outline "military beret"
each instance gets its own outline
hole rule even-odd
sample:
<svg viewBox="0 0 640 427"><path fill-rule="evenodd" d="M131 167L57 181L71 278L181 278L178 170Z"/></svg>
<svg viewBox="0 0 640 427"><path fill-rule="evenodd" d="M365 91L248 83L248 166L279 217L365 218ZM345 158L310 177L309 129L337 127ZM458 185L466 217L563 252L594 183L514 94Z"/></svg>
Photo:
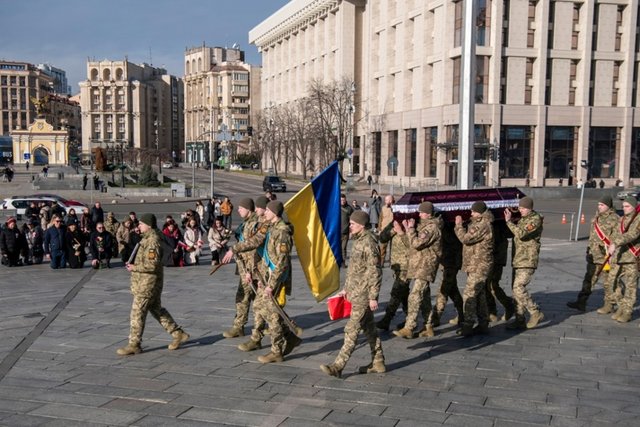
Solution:
<svg viewBox="0 0 640 427"><path fill-rule="evenodd" d="M255 203L255 207L257 208L266 209L268 202L269 204L269 199L265 196L260 196L256 198Z"/></svg>
<svg viewBox="0 0 640 427"><path fill-rule="evenodd" d="M145 224L150 227L155 228L157 227L157 221L155 215L150 213L146 213L141 216L139 221Z"/></svg>
<svg viewBox="0 0 640 427"><path fill-rule="evenodd" d="M484 201L475 201L471 207L471 211L476 212L481 214L485 212L487 210L487 206Z"/></svg>
<svg viewBox="0 0 640 427"><path fill-rule="evenodd" d="M277 200L272 200L267 204L266 208L273 212L276 216L281 217L283 213L284 209L283 203Z"/></svg>
<svg viewBox="0 0 640 427"><path fill-rule="evenodd" d="M606 205L611 208L612 206L613 208L613 201L611 196L609 195L605 195L600 198L599 203Z"/></svg>
<svg viewBox="0 0 640 427"><path fill-rule="evenodd" d="M634 207L636 207L638 203L637 199L636 198L632 196L629 196L625 198L624 201L625 202Z"/></svg>
<svg viewBox="0 0 640 427"><path fill-rule="evenodd" d="M519 203L519 207L522 207L528 209L533 209L533 199L530 197L527 196L520 199Z"/></svg>
<svg viewBox="0 0 640 427"><path fill-rule="evenodd" d="M356 210L351 214L350 219L352 221L365 227L369 225L369 220L370 222L369 216L367 213L361 210Z"/></svg>
<svg viewBox="0 0 640 427"><path fill-rule="evenodd" d="M253 211L255 210L255 206L254 201L250 198L244 198L239 201L239 206L251 211Z"/></svg>
<svg viewBox="0 0 640 427"><path fill-rule="evenodd" d="M431 202L427 201L420 203L419 208L418 206L418 211L422 213L432 214L433 212L433 205Z"/></svg>

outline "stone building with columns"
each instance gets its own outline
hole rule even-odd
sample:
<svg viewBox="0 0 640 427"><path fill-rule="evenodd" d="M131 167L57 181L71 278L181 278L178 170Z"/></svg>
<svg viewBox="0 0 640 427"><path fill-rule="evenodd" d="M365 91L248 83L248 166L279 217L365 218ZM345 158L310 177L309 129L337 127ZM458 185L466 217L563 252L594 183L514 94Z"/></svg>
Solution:
<svg viewBox="0 0 640 427"><path fill-rule="evenodd" d="M619 179L625 184L640 180L640 129L638 79L640 61L639 0L594 1L481 0L477 2L476 39L474 182L479 185L523 185L526 181L535 186L567 184L572 180L591 178L611 183ZM263 55L261 106L282 104L305 95L305 84L316 77L334 81L346 76L356 81L353 172L361 176L372 175L383 182L456 184L457 169L463 1L389 0L292 0L251 30L248 37ZM387 166L390 156L398 159L397 172Z"/></svg>
<svg viewBox="0 0 640 427"><path fill-rule="evenodd" d="M11 131L11 135L13 143L13 164L26 164L27 160L31 165L37 166L44 165L69 165L69 131L67 128L63 129L56 129L43 118L38 118L26 129L20 129Z"/></svg>

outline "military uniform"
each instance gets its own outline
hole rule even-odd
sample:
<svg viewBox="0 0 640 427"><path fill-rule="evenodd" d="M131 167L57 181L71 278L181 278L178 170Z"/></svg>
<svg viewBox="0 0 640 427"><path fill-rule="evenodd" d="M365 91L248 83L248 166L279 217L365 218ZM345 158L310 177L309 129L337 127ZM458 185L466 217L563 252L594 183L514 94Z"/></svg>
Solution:
<svg viewBox="0 0 640 427"><path fill-rule="evenodd" d="M608 278L608 272L603 269L603 265L607 256L606 251L611 242L611 237L618 226L620 218L612 207L604 212L598 212L592 219L586 257L587 266L581 290L578 294L577 301L568 303L569 307L585 311L587 301L592 292L593 287L595 286L594 277L597 271L601 271L604 281L604 306L599 310L604 314L609 313L613 305L619 303L619 295L615 294L612 288L613 284Z"/></svg>
<svg viewBox="0 0 640 427"><path fill-rule="evenodd" d="M640 217L634 212L623 216L620 220L618 226L614 230L611 240L616 246L617 250L612 259L615 261L611 264L611 268L607 281L607 286L610 292L621 277L624 284L624 292L617 311L612 318L620 322L627 322L631 320L632 313L636 300L636 295L638 279L638 257L640 257Z"/></svg>
<svg viewBox="0 0 640 427"><path fill-rule="evenodd" d="M118 350L118 354L124 355L137 353L141 351L140 345L147 315L149 312L175 340L169 346L170 351L176 349L183 342L190 338L177 324L167 310L161 305L161 296L163 288L163 273L161 239L160 231L151 227L142 237L135 259L135 263L131 267L131 292L133 296L133 302L130 315L130 326L129 343L127 347Z"/></svg>
<svg viewBox="0 0 640 427"><path fill-rule="evenodd" d="M417 324L418 311L422 310L424 319L428 319L431 307L429 284L435 280L442 252L442 236L441 232L443 225L442 219L438 217L420 218L417 230L411 227L407 231L410 247L408 273L407 278L414 281L408 300L408 312L404 328L398 331L394 331L395 335L410 339Z"/></svg>
<svg viewBox="0 0 640 427"><path fill-rule="evenodd" d="M390 266L394 276L394 280L390 294L390 298L385 310L385 316L375 325L381 329L388 330L390 322L393 318L398 308L402 305L405 315L408 311L408 299L410 287L410 281L407 277L407 272L410 248L408 236L406 233L398 234L392 227L394 223L389 223L381 232L379 237L382 249L384 245L390 243L394 248L390 256Z"/></svg>
<svg viewBox="0 0 640 427"><path fill-rule="evenodd" d="M281 218L277 222L271 224L265 236L264 246L258 266L261 278L266 282L259 284L258 294L254 303L254 313L255 319L251 337L251 341L258 342L263 338L265 323L268 323L271 339L271 361L280 361L284 354L286 341L285 336L288 332L275 306L276 302L272 297L277 295L291 274L290 261L290 256L293 243L290 228ZM267 287L271 290L271 295L265 293Z"/></svg>
<svg viewBox="0 0 640 427"><path fill-rule="evenodd" d="M455 323L462 322L463 316L463 300L458 288L457 279L457 274L462 266L462 246L455 233L451 227L444 225L442 232L442 256L440 262L442 269L442 278L436 298L436 303L435 308L431 311L427 323L432 327L438 326L446 305L448 299L452 300L458 314L458 318L455 318L450 322Z"/></svg>
<svg viewBox="0 0 640 427"><path fill-rule="evenodd" d="M500 281L502 277L504 267L507 263L508 251L508 241L509 231L505 223L501 221L493 223L494 244L493 261L493 267L486 282L485 291L487 307L491 321L497 320L497 311L496 298L505 309L503 320L509 320L513 315L515 311L515 305L512 298L506 295L504 291L500 286Z"/></svg>
<svg viewBox="0 0 640 427"><path fill-rule="evenodd" d="M112 247L111 251L112 257L116 257L118 254L118 249L119 249L117 240L116 236L120 223L117 221L112 212L110 212L107 217L103 224L106 231L110 233L112 237L111 239Z"/></svg>
<svg viewBox="0 0 640 427"><path fill-rule="evenodd" d="M232 251L241 260L238 264L239 282L235 297L236 307L236 313L232 328L224 333L224 337L234 337L244 335L244 327L248 320L251 303L256 298L250 284L246 279L247 273L251 274L256 266L257 260L257 255L256 250L262 243L268 229L268 224L261 220L255 212L251 212L238 227L235 232L238 243L232 247Z"/></svg>
<svg viewBox="0 0 640 427"><path fill-rule="evenodd" d="M347 298L352 304L351 314L344 329L345 336L343 345L333 364L321 367L326 372L339 377L355 348L359 331L363 329L371 350L372 362L370 366L381 366L384 370L384 356L380 340L375 326L373 313L369 305L369 301L378 299L382 278L382 273L379 265L380 253L378 242L371 230L363 229L362 231L352 236L353 244L344 289Z"/></svg>
<svg viewBox="0 0 640 427"><path fill-rule="evenodd" d="M508 220L507 225L513 236L512 258L513 278L513 295L516 305L516 320L507 327L514 329L520 329L525 327L525 309L533 319L537 319L533 324L530 320L526 327L537 325L537 321L544 317L539 308L528 293L527 288L538 265L540 246L540 241L543 228L543 218L532 209L528 215L521 217L517 224Z"/></svg>
<svg viewBox="0 0 640 427"><path fill-rule="evenodd" d="M488 325L488 315L485 292L485 283L493 267L493 249L494 241L492 224L494 215L485 207L485 211L476 217L472 217L466 230L462 223L456 224L454 231L463 246L463 269L467 274L467 282L463 293L464 317L462 324L462 335L468 336L472 334L476 318L478 322L478 332L485 332Z"/></svg>

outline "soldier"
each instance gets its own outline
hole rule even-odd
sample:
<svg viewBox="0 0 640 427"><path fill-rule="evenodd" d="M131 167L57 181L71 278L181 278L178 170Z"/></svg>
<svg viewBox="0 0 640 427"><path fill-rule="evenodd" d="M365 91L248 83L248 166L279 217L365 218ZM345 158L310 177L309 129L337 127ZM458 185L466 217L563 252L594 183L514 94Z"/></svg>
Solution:
<svg viewBox="0 0 640 427"><path fill-rule="evenodd" d="M265 321L268 325L271 338L271 350L268 354L258 357L258 362L267 363L282 362L284 356L300 343L299 337L294 345L289 345L285 337L290 336L289 329L285 327L275 306L278 302L275 299L291 274L290 261L290 256L293 243L290 228L282 219L284 207L281 201L273 200L268 203L264 218L269 225L265 238L264 248L261 252L261 259L258 265L260 273L258 282L258 293L254 305L254 312L255 318L251 341L260 343L264 333Z"/></svg>
<svg viewBox="0 0 640 427"><path fill-rule="evenodd" d="M514 303L512 298L507 296L499 283L502 277L503 269L507 262L508 252L508 237L510 233L505 223L501 221L497 221L493 223L494 246L493 257L493 267L486 282L485 293L490 322L494 322L498 320L497 313L496 299L502 304L505 310L502 320L509 320L513 315L515 311Z"/></svg>
<svg viewBox="0 0 640 427"><path fill-rule="evenodd" d="M463 245L463 269L467 274L467 282L463 293L464 319L461 325L460 334L465 337L471 336L475 333L484 334L488 333L488 323L489 323L485 292L485 284L493 266L493 249L494 241L492 224L493 216L483 201L475 201L471 208L471 220L466 230L463 224L462 217L458 215L455 219L455 234ZM476 317L479 324L474 328Z"/></svg>
<svg viewBox="0 0 640 427"><path fill-rule="evenodd" d="M387 195L384 200L384 204L381 209L380 215L380 219L379 230L383 230L390 224L393 222L393 213L392 206L395 202L393 195ZM393 246L391 241L384 242L380 241L381 257L381 267L384 267L384 264L388 247ZM391 251L389 249L389 254Z"/></svg>
<svg viewBox="0 0 640 427"><path fill-rule="evenodd" d="M120 224L115 217L113 212L109 212L106 219L104 223L105 230L111 235L111 244L112 242L111 255L113 257L118 257L118 243L116 238L116 234Z"/></svg>
<svg viewBox="0 0 640 427"><path fill-rule="evenodd" d="M596 273L601 272L604 276L604 305L598 309L598 313L605 314L612 312L612 304L617 302L610 286L612 282L608 281L608 273L603 269L607 253L607 249L611 242L611 238L615 228L619 226L619 217L613 208L613 202L611 196L605 195L599 201L597 207L597 212L591 221L591 226L586 256L587 266L586 272L582 284L582 288L577 297L576 301L567 302L567 306L585 313L587 301L597 280Z"/></svg>
<svg viewBox="0 0 640 427"><path fill-rule="evenodd" d="M390 266L394 275L394 282L391 289L390 298L386 308L384 317L376 323L377 328L388 331L391 321L401 304L406 315L408 311L408 299L410 287L410 280L407 279L407 272L410 248L409 243L408 236L402 226L398 221L394 221L386 226L380 233L380 246L381 250L390 241L394 248L390 256Z"/></svg>
<svg viewBox="0 0 640 427"><path fill-rule="evenodd" d="M540 246L540 240L543 228L543 219L533 208L533 199L524 196L519 203L519 210L521 218L516 225L512 220L512 212L505 208L504 215L507 226L513 234L512 262L513 274L513 295L516 305L516 319L507 325L508 329L516 330L535 327L544 319L544 315L528 293L527 288L538 265ZM530 317L529 321L525 324L525 310L529 311Z"/></svg>
<svg viewBox="0 0 640 427"><path fill-rule="evenodd" d="M262 227L258 227L259 219L255 212L255 205L253 200L249 198L242 198L238 204L237 210L243 221L238 227L235 232L238 243L233 247L229 249L223 258L223 263L229 263L234 255L240 257L241 262L238 263L238 273L240 278L236 294L236 313L233 325L229 330L223 332L224 338L231 338L244 336L244 327L247 322L252 301L255 299L255 295L250 285L251 276L250 274L254 267L256 262L256 246L245 252L240 252L243 243L255 236ZM262 232L262 234L266 234L266 226Z"/></svg>
<svg viewBox="0 0 640 427"><path fill-rule="evenodd" d="M371 349L372 361L368 366L359 367L359 373L382 373L386 371L383 352L380 339L375 328L373 312L378 309L378 298L382 277L382 273L379 265L380 251L377 240L369 228L369 215L360 210L352 213L349 222L353 244L351 251L351 257L343 290L338 293L344 296L352 303L352 311L344 330L344 343L338 355L332 364L319 366L322 371L331 376L340 377L345 366L355 348L359 331L363 329Z"/></svg>
<svg viewBox="0 0 640 427"><path fill-rule="evenodd" d="M341 218L341 246L343 261L343 266L346 266L347 254L347 250L349 238L349 222L350 216L354 211L352 207L348 204L346 196L347 195L341 194L340 198Z"/></svg>
<svg viewBox="0 0 640 427"><path fill-rule="evenodd" d="M431 308L429 284L435 280L442 251L442 219L438 217L433 217L433 204L427 201L420 204L418 209L420 221L416 231L414 219L404 220L403 225L407 231L411 249L409 255L408 279L415 279L414 284L408 299L408 314L403 328L392 333L397 336L409 339L414 337L414 328L416 327L418 311L422 308L424 318L428 319ZM425 325L423 336L433 336L433 331L429 329L429 325Z"/></svg>
<svg viewBox="0 0 640 427"><path fill-rule="evenodd" d="M614 289L616 281L623 276L624 288L624 293L617 310L611 318L621 323L630 322L636 299L636 295L638 280L638 258L640 254L640 220L636 211L637 201L632 195L623 200L622 206L624 214L620 221L620 225L615 228L608 251L614 261L611 265L611 269L607 279L609 290ZM617 255L612 255L617 251Z"/></svg>
<svg viewBox="0 0 640 427"><path fill-rule="evenodd" d="M452 226L445 224L442 230L442 247L443 249L440 264L442 267L442 278L438 293L436 297L436 304L435 309L431 311L427 324L432 328L440 325L440 320L445 308L448 299L450 298L453 302L458 315L449 321L450 323L456 325L463 322L463 300L458 288L457 281L457 274L462 266L462 246L455 233Z"/></svg>
<svg viewBox="0 0 640 427"><path fill-rule="evenodd" d="M139 227L142 234L142 239L139 245L134 264L125 263L127 270L132 272L131 283L131 291L133 295L133 301L130 316L130 331L128 345L117 350L117 355L132 355L142 352L141 341L147 315L149 312L173 338L172 342L168 345L168 350L175 350L190 338L174 320L170 314L161 304L161 297L163 286L163 273L161 235L157 229L156 217L152 214L144 214L140 219Z"/></svg>

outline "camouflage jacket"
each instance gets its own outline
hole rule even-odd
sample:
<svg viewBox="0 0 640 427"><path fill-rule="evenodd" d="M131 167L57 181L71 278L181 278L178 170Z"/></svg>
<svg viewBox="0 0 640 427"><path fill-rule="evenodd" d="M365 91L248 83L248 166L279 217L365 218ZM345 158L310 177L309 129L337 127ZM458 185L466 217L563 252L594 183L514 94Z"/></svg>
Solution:
<svg viewBox="0 0 640 427"><path fill-rule="evenodd" d="M407 279L419 279L431 282L435 280L442 253L442 234L443 222L440 217L432 217L425 219L421 219L416 229L411 228L407 231L410 245L408 273Z"/></svg>
<svg viewBox="0 0 640 427"><path fill-rule="evenodd" d="M291 264L290 260L293 242L290 228L281 218L278 222L270 225L265 237L264 249L257 252L260 257L258 267L262 276L266 282L265 285L275 290L281 285L287 282L291 274Z"/></svg>
<svg viewBox="0 0 640 427"><path fill-rule="evenodd" d="M248 272L250 273L255 270L259 258L257 254L257 250L263 243L267 232L269 228L268 224L253 211L238 227L235 232L238 243L232 247L232 251L240 260L239 266L240 274L243 275Z"/></svg>
<svg viewBox="0 0 640 427"><path fill-rule="evenodd" d="M107 231L113 236L115 237L120 224L114 217L110 221L108 216L104 222L104 226L106 230Z"/></svg>
<svg viewBox="0 0 640 427"><path fill-rule="evenodd" d="M344 289L347 297L352 303L365 304L370 300L377 300L381 286L382 276L382 272L379 265L380 259L380 251L377 239L371 230L366 229L352 236L353 241Z"/></svg>
<svg viewBox="0 0 640 427"><path fill-rule="evenodd" d="M507 225L509 229L513 234L512 263L512 268L537 268L538 264L540 247L541 245L540 241L543 228L543 218L536 212L532 210L527 216L520 219L517 224L509 221Z"/></svg>
<svg viewBox="0 0 640 427"><path fill-rule="evenodd" d="M637 248L640 248L640 215L635 215L635 211L628 215L625 214L620 220L614 230L612 240L618 247L615 262L619 264L637 263L637 259L630 249L629 243L630 244ZM623 225L627 231L623 233L621 229Z"/></svg>
<svg viewBox="0 0 640 427"><path fill-rule="evenodd" d="M477 218L472 217L470 222L466 228L463 224L456 224L454 231L459 240L463 245L463 268L466 273L478 273L488 275L493 267L493 262L494 240L492 223L493 221L493 215L490 210L487 210Z"/></svg>
<svg viewBox="0 0 640 427"><path fill-rule="evenodd" d="M589 238L588 251L592 257L595 264L603 264L606 257L606 250L605 243L601 240L596 231L595 224L597 222L600 229L608 239L611 239L616 228L619 228L620 218L612 207L603 213L598 213L592 218Z"/></svg>
<svg viewBox="0 0 640 427"><path fill-rule="evenodd" d="M393 228L393 223L389 223L381 232L379 238L381 243L386 243L391 242L392 246L390 265L391 269L395 271L406 271L408 267L409 256L410 248L408 235L406 233L402 234L398 234Z"/></svg>
<svg viewBox="0 0 640 427"><path fill-rule="evenodd" d="M142 235L132 268L131 287L131 291L134 295L147 298L151 298L161 293L163 286L162 243L161 233L156 229L151 229Z"/></svg>

